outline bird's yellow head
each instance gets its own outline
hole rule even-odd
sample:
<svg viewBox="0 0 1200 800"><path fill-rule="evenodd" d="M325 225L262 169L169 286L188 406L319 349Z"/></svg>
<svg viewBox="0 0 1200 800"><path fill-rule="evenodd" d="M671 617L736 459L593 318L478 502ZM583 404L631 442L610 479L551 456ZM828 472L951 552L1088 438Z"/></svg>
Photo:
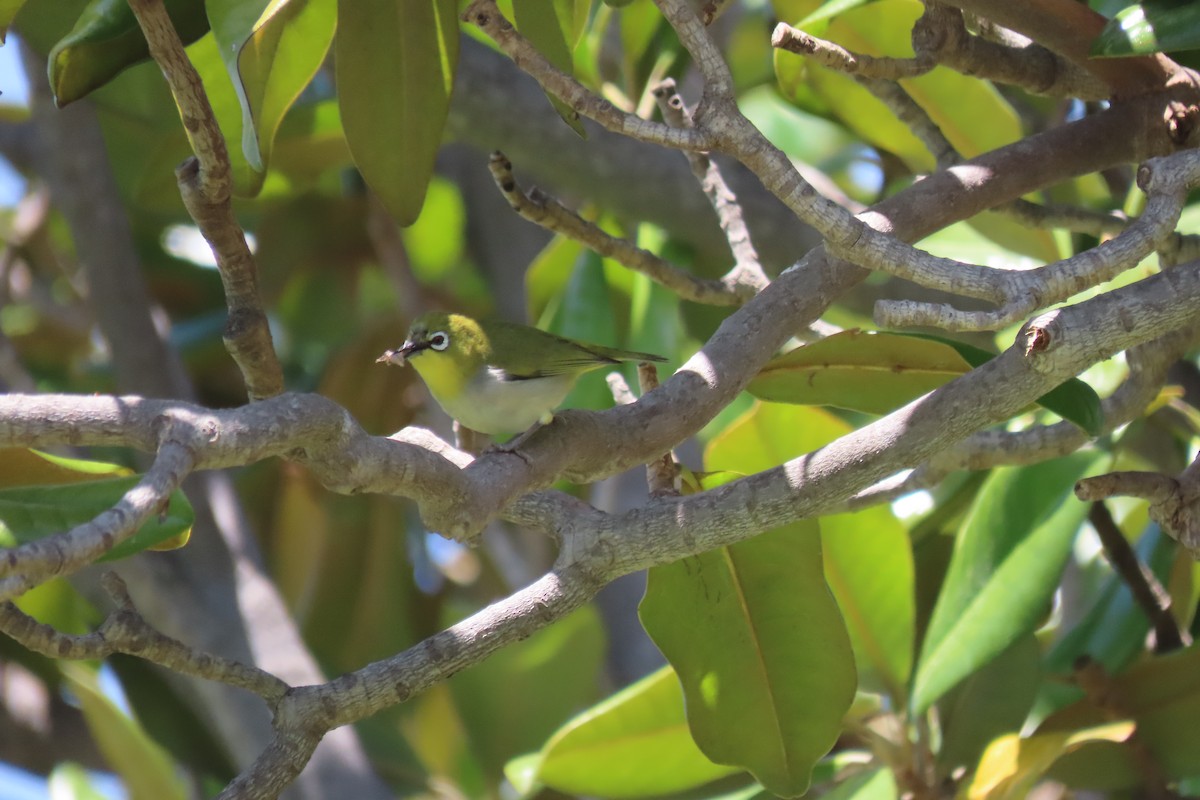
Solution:
<svg viewBox="0 0 1200 800"><path fill-rule="evenodd" d="M443 312L429 312L416 319L411 325L404 343L399 349L386 351L377 361L402 366L410 362L436 397L456 397L471 378L486 365L491 349L490 341L480 325L469 317Z"/></svg>

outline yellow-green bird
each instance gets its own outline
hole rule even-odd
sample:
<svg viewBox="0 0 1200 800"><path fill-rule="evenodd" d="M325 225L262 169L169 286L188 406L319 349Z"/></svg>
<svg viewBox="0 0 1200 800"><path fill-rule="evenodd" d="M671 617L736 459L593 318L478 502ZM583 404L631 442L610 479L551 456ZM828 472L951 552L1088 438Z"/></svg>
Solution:
<svg viewBox="0 0 1200 800"><path fill-rule="evenodd" d="M461 314L430 311L413 322L401 347L385 352L376 362L402 366L410 362L429 388L435 400L453 418L467 428L487 434L520 433L538 422L549 423L554 409L562 402L579 376L590 370L629 361L661 362L666 360L656 355L606 347L565 338L532 327L500 321L477 321Z"/></svg>

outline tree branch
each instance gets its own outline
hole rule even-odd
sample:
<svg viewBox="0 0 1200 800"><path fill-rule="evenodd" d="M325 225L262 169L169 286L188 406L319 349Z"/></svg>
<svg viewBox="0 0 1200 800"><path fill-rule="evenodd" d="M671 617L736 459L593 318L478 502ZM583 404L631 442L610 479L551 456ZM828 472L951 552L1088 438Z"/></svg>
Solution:
<svg viewBox="0 0 1200 800"><path fill-rule="evenodd" d="M117 610L109 614L96 631L82 635L64 634L27 616L11 602L0 603L0 630L31 650L51 658L100 660L117 652L139 657L186 675L224 683L254 692L273 706L289 689L286 683L260 669L214 655L200 652L177 640L164 635L150 626L136 609L124 583L114 572L107 572L103 578L104 587L117 605Z"/></svg>
<svg viewBox="0 0 1200 800"><path fill-rule="evenodd" d="M222 281L229 314L223 334L225 346L241 370L251 401L273 396L283 391L282 369L275 354L267 318L258 290L257 267L231 206L233 179L226 145L198 74L187 56L161 0L130 0L130 5L147 40L151 54L168 81L196 157L186 161L175 171L184 204L212 249Z"/></svg>

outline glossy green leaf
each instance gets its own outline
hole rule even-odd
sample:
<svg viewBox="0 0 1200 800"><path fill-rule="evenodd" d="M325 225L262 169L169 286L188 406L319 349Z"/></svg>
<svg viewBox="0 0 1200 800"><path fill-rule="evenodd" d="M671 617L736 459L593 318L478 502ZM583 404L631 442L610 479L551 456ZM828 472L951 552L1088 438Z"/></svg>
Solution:
<svg viewBox="0 0 1200 800"><path fill-rule="evenodd" d="M651 2L640 2L626 6L619 16L620 35L622 46L622 55L631 73L636 64L645 57L647 50L655 39L659 31L667 24L658 8Z"/></svg>
<svg viewBox="0 0 1200 800"><path fill-rule="evenodd" d="M772 403L759 401L730 425L726 430L712 440L705 452L705 465L708 470L727 470L748 474L771 468L830 443L847 432L847 425L843 420L819 408Z"/></svg>
<svg viewBox="0 0 1200 800"><path fill-rule="evenodd" d="M148 46L127 0L93 0L82 13L70 33L56 44L50 52L48 63L49 82L58 105L63 106L80 98L106 83L126 68L150 57ZM181 39L188 44L200 38L209 29L203 0L164 0L164 4Z"/></svg>
<svg viewBox="0 0 1200 800"><path fill-rule="evenodd" d="M0 46L5 43L8 30L11 26L13 20L24 4L26 0L0 0Z"/></svg>
<svg viewBox="0 0 1200 800"><path fill-rule="evenodd" d="M772 793L790 798L806 792L813 764L833 747L855 691L854 661L844 623L823 577L819 531L814 520L785 526L732 546L650 570L646 595L639 609L643 625L677 672L683 685L689 725L700 749L714 762L744 767Z"/></svg>
<svg viewBox="0 0 1200 800"><path fill-rule="evenodd" d="M557 310L547 328L551 332L571 338L608 346L619 346L618 332L609 299L609 282L603 259L592 251L583 249L578 256L557 305ZM597 370L579 378L563 403L567 407L597 409L611 407L612 396L605 383L605 373L609 370Z"/></svg>
<svg viewBox="0 0 1200 800"><path fill-rule="evenodd" d="M525 761L524 779L529 785L540 784L566 794L617 798L651 796L687 790L739 771L736 767L714 764L700 751L689 732L680 683L671 667L664 667L582 713L557 730L532 762ZM510 763L505 772L511 775L522 765Z"/></svg>
<svg viewBox="0 0 1200 800"><path fill-rule="evenodd" d="M1114 56L1147 55L1159 52L1170 52L1200 48L1200 6L1193 2L1162 2L1137 3L1125 7L1113 17L1092 44L1091 56Z"/></svg>
<svg viewBox="0 0 1200 800"><path fill-rule="evenodd" d="M699 748L714 762L742 766L770 791L782 796L795 796L807 789L813 764L835 743L843 715L853 699L856 682L853 654L844 622L824 578L821 542L816 522L810 520L779 528L734 545L651 570L640 613L644 626L675 669L683 685L689 724ZM817 409L759 403L708 446L705 459L709 469L756 472L828 443L843 432L845 423ZM722 478L711 474L703 483L707 489Z"/></svg>
<svg viewBox="0 0 1200 800"><path fill-rule="evenodd" d="M67 579L57 578L38 585L23 594L14 601L23 612L44 624L50 625L62 633L77 634L87 634L104 621L102 616L71 584Z"/></svg>
<svg viewBox="0 0 1200 800"><path fill-rule="evenodd" d="M969 371L971 366L954 348L945 343L896 334L849 330L795 349L768 362L746 389L759 398L775 402L835 406L879 414L887 413Z"/></svg>
<svg viewBox="0 0 1200 800"><path fill-rule="evenodd" d="M515 754L533 750L542 745L561 724L580 708L595 701L596 675L602 664L605 643L602 625L594 608L585 607L519 643L497 652L485 663L455 675L449 682L452 695L469 737L471 751L489 773L499 777L506 762Z"/></svg>
<svg viewBox="0 0 1200 800"><path fill-rule="evenodd" d="M903 704L914 658L915 624L915 596L913 555L907 532L887 506L878 506L854 513L823 517L820 521L825 576L845 619L863 688L887 692L898 705Z"/></svg>
<svg viewBox="0 0 1200 800"><path fill-rule="evenodd" d="M912 560L906 536L888 512L878 508L862 514L842 515L822 520L821 538L827 549L823 557L823 569L847 623L854 655L869 684L901 694L911 666L913 642ZM731 464L744 471L758 471L818 448L849 431L849 425L827 413L812 408L796 409L761 402L712 442L705 459L713 467ZM829 532L822 527L829 521Z"/></svg>
<svg viewBox="0 0 1200 800"><path fill-rule="evenodd" d="M0 490L0 547L11 547L71 529L88 521L110 508L142 479L135 475L62 485L10 487ZM177 490L172 496L169 505L159 514L150 518L133 536L116 546L99 560L105 561L119 559L147 549L170 549L185 544L194 520L193 510L183 493Z"/></svg>
<svg viewBox="0 0 1200 800"><path fill-rule="evenodd" d="M634 283L630 306L630 319L626 346L632 350L656 353L669 358L679 350L682 337L682 329L680 317L680 299L678 295L643 275L634 275ZM664 373L664 367L659 367L660 375Z"/></svg>
<svg viewBox="0 0 1200 800"><path fill-rule="evenodd" d="M943 774L951 774L958 767L973 768L990 742L1003 734L1019 732L1032 706L1041 678L1041 651L1037 640L1031 633L1020 638L993 660L971 675L943 698L938 706L944 744L937 754L937 762Z"/></svg>
<svg viewBox="0 0 1200 800"><path fill-rule="evenodd" d="M242 114L242 152L249 165L258 173L266 170L274 137L285 114L321 65L332 42L336 20L336 0L208 0L207 11L218 48L237 95Z"/></svg>
<svg viewBox="0 0 1200 800"><path fill-rule="evenodd" d="M1037 404L1075 424L1092 436L1097 436L1103 431L1104 419L1102 402L1090 384L1073 377L1038 398ZM981 366L991 360L995 355L974 346L948 338L924 334L905 334L942 342L952 347L973 367Z"/></svg>
<svg viewBox="0 0 1200 800"><path fill-rule="evenodd" d="M947 338L918 334L870 333L851 329L791 351L768 362L746 389L757 397L775 402L833 406L879 414L887 413L996 357L977 347ZM1101 400L1087 383L1073 378L1038 399L1039 404L1097 436L1104 426Z"/></svg>
<svg viewBox="0 0 1200 800"><path fill-rule="evenodd" d="M572 52L577 35L575 0L512 0L514 21L519 32L545 57L557 68L569 74L573 74L573 57ZM548 95L550 101L561 118L581 136L587 137L578 113L556 98Z"/></svg>
<svg viewBox="0 0 1200 800"><path fill-rule="evenodd" d="M401 224L409 225L418 217L441 141L457 61L459 38L454 0L338 0L338 29L335 47L337 79L342 121L351 154L363 177Z"/></svg>
<svg viewBox="0 0 1200 800"><path fill-rule="evenodd" d="M875 508L856 513L831 516L820 519L824 574L845 619L857 665L865 686L891 693L894 699L903 698L912 665L914 644L914 577L912 551L905 530L887 508ZM730 466L744 472L757 472L818 448L853 430L847 423L829 413L814 408L796 408L761 402L712 442L705 455L711 468ZM703 478L705 485L728 480L733 473L710 473Z"/></svg>
<svg viewBox="0 0 1200 800"><path fill-rule="evenodd" d="M948 571L928 626L913 687L912 706L919 713L1035 627L1046 614L1074 538L1087 513L1087 505L1074 499L1073 486L1078 479L1097 470L1106 457L1092 453L1082 453L1026 467L1007 467L994 470L980 490L956 542Z"/></svg>
<svg viewBox="0 0 1200 800"><path fill-rule="evenodd" d="M65 681L77 700L93 739L111 768L119 775L133 798L155 798L159 800L186 800L190 795L189 786L182 773L177 771L168 754L150 738L138 723L121 711L101 689L95 668L70 662L59 665Z"/></svg>

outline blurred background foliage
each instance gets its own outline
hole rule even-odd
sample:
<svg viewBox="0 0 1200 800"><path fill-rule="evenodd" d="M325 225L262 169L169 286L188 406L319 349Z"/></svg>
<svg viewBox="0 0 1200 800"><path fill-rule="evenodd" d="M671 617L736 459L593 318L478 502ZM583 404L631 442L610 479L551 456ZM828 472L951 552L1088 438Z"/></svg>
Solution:
<svg viewBox="0 0 1200 800"><path fill-rule="evenodd" d="M1068 497L1076 478L1115 467L1177 472L1196 451L1195 363L1186 363L1150 413L1084 454L1041 465L957 476L900 504L807 522L653 574L641 619L683 679L682 688L633 615L645 577L617 581L591 606L406 704L356 726L373 768L397 794L465 796L749 797L764 792L813 794L842 798L898 798L924 756L933 778L977 797L1020 797L1048 774L1065 785L1127 793L1162 784L1188 795L1200 788L1200 744L1185 734L1200 696L1195 647L1151 658L1147 622L1101 554L1083 507ZM665 354L674 367L692 354L730 311L686 303L637 274L517 219L489 183L486 150L504 147L517 167L607 229L708 277L722 274L729 262L678 154L654 151L650 162L676 171L648 175L634 151L551 104L528 82L487 82L511 69L474 30L421 40L374 73L353 55L409 35L380 3L293 2L254 32L258 64L234 60L244 83L240 99L221 55L251 3L169 3L228 140L238 191L235 210L252 241L289 390L318 392L344 405L368 431L382 435L419 423L449 436L449 424L409 371L376 367L374 356L399 343L412 315L433 307L518 319L585 340ZM12 24L0 69L0 148L12 166L0 187L0 381L10 392L118 392L120 358L101 335L88 259L42 168L73 153L35 150L53 101L88 108L100 127L116 195L85 198L123 213L150 303L201 404L224 408L245 402L241 380L219 339L225 313L219 278L179 198L173 172L190 147L157 66L136 59L140 37L115 38L125 0L0 3ZM321 668L332 676L404 649L542 574L555 557L548 541L497 523L472 550L425 532L412 507L396 498L332 496L298 466L271 460L235 472L237 499L254 535L252 546ZM55 663L0 638L2 796L46 796L20 773L48 776L52 796L162 798L210 795L234 776L242 759L179 686L137 659L113 658L107 665ZM852 80L768 47L771 25L782 19L868 55L910 56L909 31L922 6L914 1L745 0L714 27L729 59L745 114L849 208L889 195L932 167L931 157L905 127ZM773 388L743 395L679 453L699 489L782 462L831 440L970 368L950 347L850 333L829 356L772 365ZM504 6L555 61L623 109L651 112L647 88L668 75L693 88L686 54L651 2L513 2ZM761 572L750 622L784 617L794 629L758 646L774 677L757 686L734 648L719 646L707 666L796 730L784 735L757 716L701 718L704 670L673 654L737 623L691 629L683 568L727 580L723 558ZM1083 104L1036 97L940 69L902 83L968 158L1089 112ZM921 246L940 255L1015 269L1049 262L1095 244L1091 238L1026 229L988 213L930 236ZM1118 526L1168 593L1179 627L1191 630L1199 591L1194 567L1132 501L1110 503ZM743 196L767 266L776 273L816 240L747 181ZM22 609L63 631L86 631L100 619L89 579L45 585L20 599ZM1129 169L1049 188L1041 199L1115 210L1131 205ZM868 331L875 296L909 296L915 289L877 275L829 309L827 323ZM565 487L607 510L640 502L637 475L590 487ZM1098 709L1077 681L1084 655L1119 687L1124 706ZM454 99L445 91L449 73L400 86L405 66L451 62L459 57ZM567 402L599 409L612 403L602 375L587 375ZM1119 358L1082 376L1103 396L1126 375ZM1095 399L1082 392L1055 411L1082 420ZM1011 344L1012 330L970 340L989 353ZM1057 418L1042 405L1011 421L1013 429ZM133 455L97 449L81 454L137 468ZM452 3L408 4L428 14L457 13ZM781 738L795 759L793 765L771 763ZM10 470L3 486L28 486L25 470ZM1157 271L1153 257L1117 284ZM1193 230L1200 212L1191 206L1180 226Z"/></svg>

